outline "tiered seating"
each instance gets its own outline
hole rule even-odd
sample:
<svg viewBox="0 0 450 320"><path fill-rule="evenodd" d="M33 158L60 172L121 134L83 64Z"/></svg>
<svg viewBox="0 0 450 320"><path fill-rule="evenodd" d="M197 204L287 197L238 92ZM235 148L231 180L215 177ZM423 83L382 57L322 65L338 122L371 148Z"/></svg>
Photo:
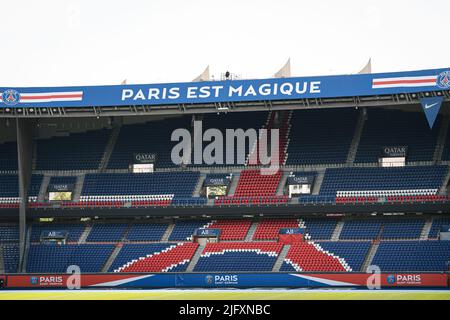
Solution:
<svg viewBox="0 0 450 320"><path fill-rule="evenodd" d="M221 242L217 243L208 243L203 251L201 256L193 271L202 272L235 272L242 271L265 272L272 271L273 267L282 248L282 244L271 242L261 242L257 243L253 242Z"/></svg>
<svg viewBox="0 0 450 320"><path fill-rule="evenodd" d="M79 266L82 272L100 272L114 249L114 245L83 244L75 245L58 245L36 244L31 244L29 250L29 254L27 262L27 272L32 273L65 273L68 266L73 265Z"/></svg>
<svg viewBox="0 0 450 320"><path fill-rule="evenodd" d="M175 197L191 197L199 178L199 172L157 172L153 173L141 173L137 174L127 173L105 174L86 174L81 199L83 201L134 201L137 203L141 201L169 201Z"/></svg>
<svg viewBox="0 0 450 320"><path fill-rule="evenodd" d="M441 160L446 160L446 161L450 160L450 130L447 130L447 135L446 133L444 148L442 154ZM447 119L446 119L447 121L449 120Z"/></svg>
<svg viewBox="0 0 450 320"><path fill-rule="evenodd" d="M450 259L450 241L382 241L379 246L374 258L372 264L380 267L383 272L415 272L438 271L443 271L447 270L446 264Z"/></svg>
<svg viewBox="0 0 450 320"><path fill-rule="evenodd" d="M219 229L221 230L220 239L225 241L234 240L244 240L252 223L251 220L213 220L211 224L207 228Z"/></svg>
<svg viewBox="0 0 450 320"><path fill-rule="evenodd" d="M383 221L383 228L382 239L419 239L426 220L420 219L397 219L393 220L391 219Z"/></svg>
<svg viewBox="0 0 450 320"><path fill-rule="evenodd" d="M338 220L330 218L324 219L308 218L303 219L306 230L312 240L327 240L331 239L331 237L336 227Z"/></svg>
<svg viewBox="0 0 450 320"><path fill-rule="evenodd" d="M19 256L19 246L16 244L10 244L6 245L3 245L3 256L5 272L8 273L14 273L18 272Z"/></svg>
<svg viewBox="0 0 450 320"><path fill-rule="evenodd" d="M14 141L13 142L9 142L1 143L0 146L0 171L14 171L18 170L18 162L17 147L17 143L18 142Z"/></svg>
<svg viewBox="0 0 450 320"><path fill-rule="evenodd" d="M271 148L269 153L266 147L268 145L262 145L262 149L257 148L252 148L249 153L247 164L249 166L258 165L262 165L262 162L259 156L262 155L270 155L271 162L274 166L276 164L283 165L285 161L286 155L286 151L288 142L288 138L290 127L291 111L282 111L280 112L270 112L269 117L266 123L263 128L267 130L267 136L268 142L271 138L273 129L278 130L278 150ZM279 124L276 124L276 116L279 115L280 119L278 119Z"/></svg>
<svg viewBox="0 0 450 320"><path fill-rule="evenodd" d="M180 243L178 244L173 244L162 250L157 252L151 252L146 255L134 259L116 270L116 272L168 272L179 271L177 272L185 271L198 246L198 243Z"/></svg>
<svg viewBox="0 0 450 320"><path fill-rule="evenodd" d="M138 224L133 224L125 237L130 241L160 241L168 227L168 224L162 223L140 223Z"/></svg>
<svg viewBox="0 0 450 320"><path fill-rule="evenodd" d="M6 175L0 175L0 201L3 203L7 203L7 201L14 201L18 202L19 193L18 176L16 175L8 174Z"/></svg>
<svg viewBox="0 0 450 320"><path fill-rule="evenodd" d="M191 117L180 117L176 118L172 118L159 121L152 121L147 123L126 125L122 126L108 164L108 168L113 169L127 169L134 153L156 153L157 156L155 166L159 168L174 167L171 157L171 150L178 142L171 142L171 135L174 130L180 128L190 128Z"/></svg>
<svg viewBox="0 0 450 320"><path fill-rule="evenodd" d="M32 175L31 178L28 192L28 196L30 201L36 201L39 194L42 183L43 177L43 175Z"/></svg>
<svg viewBox="0 0 450 320"><path fill-rule="evenodd" d="M255 233L252 240L274 240L278 239L279 231L282 228L298 228L303 226L303 224L300 220L296 219L266 219L259 221Z"/></svg>
<svg viewBox="0 0 450 320"><path fill-rule="evenodd" d="M353 220L348 220L344 222L343 228L340 235L340 240L363 240L376 239L380 233L381 228L382 224L382 220L355 219Z"/></svg>
<svg viewBox="0 0 450 320"><path fill-rule="evenodd" d="M107 223L103 224L99 223L93 225L91 230L86 240L86 241L91 242L116 242L121 240L128 225L124 224L119 224Z"/></svg>
<svg viewBox="0 0 450 320"><path fill-rule="evenodd" d="M211 222L208 220L196 220L190 221L182 221L176 222L176 223L169 238L169 241L185 241L189 240L194 233L196 229L201 228L208 228Z"/></svg>
<svg viewBox="0 0 450 320"><path fill-rule="evenodd" d="M1 224L0 227L0 242L13 241L18 241L19 239L19 228L17 224Z"/></svg>
<svg viewBox="0 0 450 320"><path fill-rule="evenodd" d="M338 109L334 110L307 110L295 111L291 121L292 126L290 134L290 140L287 152L287 165L333 164L346 162L348 153L355 130L358 115L358 111L351 109Z"/></svg>
<svg viewBox="0 0 450 320"><path fill-rule="evenodd" d="M335 168L327 169L323 181L320 192L321 195L330 196L352 197L357 196L378 196L403 195L426 194L435 194L443 182L444 177L448 169L448 166L419 166L415 167L387 168L378 167L376 168Z"/></svg>
<svg viewBox="0 0 450 320"><path fill-rule="evenodd" d="M85 225L81 224L59 223L47 223L43 224L33 224L31 227L31 242L40 242L40 237L43 231L67 231L68 235L67 240L69 242L78 242L81 235L85 229Z"/></svg>
<svg viewBox="0 0 450 320"><path fill-rule="evenodd" d="M330 241L328 242L318 242L319 245L325 250L344 259L353 272L364 271L366 270L361 270L362 266L371 246L371 241L355 242L340 242Z"/></svg>
<svg viewBox="0 0 450 320"><path fill-rule="evenodd" d="M111 130L102 129L83 133L76 133L63 137L55 137L48 139L37 140L37 147L36 170L87 170L98 169L108 140L111 134Z"/></svg>
<svg viewBox="0 0 450 320"><path fill-rule="evenodd" d="M226 129L241 129L245 131L249 129L259 130L267 120L268 114L267 112L252 112L251 117L243 115L242 113L232 113L216 115L217 114L205 114L202 121L203 131L205 131L211 128L222 131L223 137L226 137ZM234 150L225 150L228 157L233 153L233 164L227 164L227 166L244 165L245 161L253 146L248 143L247 139L243 150L239 145L235 138L234 145ZM211 142L203 142L203 148L204 148ZM238 159L238 154L243 155L243 159ZM226 163L225 152L223 162Z"/></svg>
<svg viewBox="0 0 450 320"><path fill-rule="evenodd" d="M242 171L234 194L235 197L247 197L270 196L275 196L277 191L282 172L278 171L274 174L261 174L260 169L252 170L247 169Z"/></svg>
<svg viewBox="0 0 450 320"><path fill-rule="evenodd" d="M149 255L153 255L157 252L160 252L175 244L165 243L154 243L152 244L124 244L116 258L110 267L109 272L118 272L120 268L128 264L143 258Z"/></svg>
<svg viewBox="0 0 450 320"><path fill-rule="evenodd" d="M364 126L356 156L355 162L360 163L377 163L381 151L384 146L408 146L407 161L431 161L434 153L437 137L440 128L441 116L438 117L432 130L431 131L424 116L421 112L407 112L395 110L368 110L367 119Z"/></svg>
<svg viewBox="0 0 450 320"><path fill-rule="evenodd" d="M430 228L429 238L436 238L438 237L442 226L446 225L450 225L450 218L434 218L433 221L431 229Z"/></svg>
<svg viewBox="0 0 450 320"><path fill-rule="evenodd" d="M280 271L305 271L328 272L339 272L352 271L351 267L348 264L343 258L325 250L318 244L309 241L307 242L301 242L292 244L287 254Z"/></svg>

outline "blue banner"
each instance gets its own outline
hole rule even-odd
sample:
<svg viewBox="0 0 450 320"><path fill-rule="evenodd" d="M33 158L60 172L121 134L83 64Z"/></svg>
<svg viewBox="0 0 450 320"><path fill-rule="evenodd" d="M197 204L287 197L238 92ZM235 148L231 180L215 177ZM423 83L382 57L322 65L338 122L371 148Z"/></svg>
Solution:
<svg viewBox="0 0 450 320"><path fill-rule="evenodd" d="M201 237L219 237L220 235L220 229L213 229L201 228L195 230L194 236Z"/></svg>
<svg viewBox="0 0 450 320"><path fill-rule="evenodd" d="M305 234L305 228L280 228L279 233L280 234Z"/></svg>
<svg viewBox="0 0 450 320"><path fill-rule="evenodd" d="M444 97L433 97L429 98L422 98L421 101L422 107L428 122L430 129L432 128L434 124L441 107L443 100L444 102Z"/></svg>
<svg viewBox="0 0 450 320"><path fill-rule="evenodd" d="M331 76L272 79L242 80L155 84L100 86L66 87L0 87L0 107L83 107L106 106L143 105L194 104L219 102L275 100L287 100L307 98L331 98L357 96L364 96L446 90L450 89L450 68L403 72Z"/></svg>
<svg viewBox="0 0 450 320"><path fill-rule="evenodd" d="M41 239L63 239L67 238L68 232L63 230L46 230L41 232Z"/></svg>

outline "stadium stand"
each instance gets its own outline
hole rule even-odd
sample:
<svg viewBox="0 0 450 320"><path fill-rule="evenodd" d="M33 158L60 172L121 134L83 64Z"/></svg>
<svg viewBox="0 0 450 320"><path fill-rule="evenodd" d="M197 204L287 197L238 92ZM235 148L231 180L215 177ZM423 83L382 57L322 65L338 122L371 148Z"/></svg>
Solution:
<svg viewBox="0 0 450 320"><path fill-rule="evenodd" d="M244 117L238 113L229 113L225 115L208 114L203 116L202 123L203 131L210 129L218 129L223 135L223 137L227 137L226 132L227 129L231 129L236 130L241 129L245 131L249 129L253 129L257 130L265 126L269 122L270 113L264 112L254 112L250 118ZM227 164L227 167L240 166L244 165L245 161L250 153L253 147L247 143L243 146L239 145L237 139L234 139L235 146L234 150L227 150L226 157L230 157L232 151L233 153L233 160L231 164ZM238 159L238 153L246 156L243 159ZM207 146L210 142L203 142L203 147ZM226 159L224 159L224 163L227 163ZM196 166L205 166L203 164Z"/></svg>
<svg viewBox="0 0 450 320"><path fill-rule="evenodd" d="M201 228L207 228L208 224L211 221L205 220L193 220L191 221L180 221L176 223L169 238L170 241L185 241L191 239L196 229Z"/></svg>
<svg viewBox="0 0 450 320"><path fill-rule="evenodd" d="M360 272L371 250L379 245L372 263L389 272L444 271L450 258L450 241L438 240L441 225L450 225L450 218L426 215L365 217L360 215L350 216L335 204L363 204L450 201L450 197L441 191L449 170L448 163L438 161L431 165L443 117L439 117L433 130L429 130L425 118L417 112L382 110L368 110L359 143L351 146L359 116L363 116L362 110L347 109L334 110L310 110L254 112L251 117L244 117L239 113L197 115L196 119L203 120L203 129L216 128L223 132L227 129L280 129L280 153L283 164L290 166L272 175L262 174L260 167L248 164L239 167L235 165L213 166L206 171L202 164L178 168L171 161L170 135L175 128L186 128L192 131L192 115L116 127L37 140L35 164L29 187L29 209L40 208L37 199L44 186L44 172L48 184L75 184L79 183L80 201L60 202L57 209L105 206L109 209L142 207L201 206L195 219L186 215L179 219L141 220L125 219L117 209L118 220L100 220L86 224L62 218L53 223L38 223L32 219L26 262L26 272L65 272L68 265L77 264L85 272L184 272L189 269L198 272L272 272L276 264L280 272ZM323 177L314 195L300 195L298 203L306 205L332 205L328 212L331 216L316 214L309 216L301 211L275 219L270 215L246 217L239 213L239 208L212 208L228 210L234 214L209 215L208 206L287 206L292 200L279 192L288 172L306 174ZM17 170L17 154L14 142L0 143L0 208L17 208L19 201L18 174L9 172ZM0 224L0 245L6 272L17 272L19 264L19 232L16 223ZM231 173L239 175L234 193L211 200L198 196L202 178L223 178ZM408 145L407 167L378 168L377 162L382 146ZM127 172L133 154L142 152L157 153L156 172L135 174ZM193 242L193 233L200 228L221 229L219 242L200 246ZM287 245L278 241L280 228L305 228L307 233L303 242ZM43 231L67 231L67 244L53 245L40 243ZM450 160L449 131L443 153L442 160ZM356 165L347 161L351 147L356 153ZM247 161L253 156L252 146L246 146L244 151ZM112 154L105 161L104 154L109 150ZM346 217L335 217L336 212Z"/></svg>
<svg viewBox="0 0 450 320"><path fill-rule="evenodd" d="M61 273L65 273L68 266L73 265L79 266L82 272L100 272L114 249L114 245L100 244L75 244L59 245L37 244L31 244L29 250L29 254L27 262L27 272L34 273L52 272Z"/></svg>
<svg viewBox="0 0 450 320"><path fill-rule="evenodd" d="M156 165L161 168L169 168L175 166L171 160L171 153L172 147L178 142L171 142L171 135L174 130L180 128L190 128L190 117L179 117L172 118L140 124L125 125L120 128L120 132L109 161L108 169L128 169L134 153L156 153L157 157L156 161Z"/></svg>
<svg viewBox="0 0 450 320"><path fill-rule="evenodd" d="M326 251L318 244L309 241L307 242L302 242L294 244L291 246L281 268L281 271L310 271L333 272L342 272L351 271L351 269L345 261L345 260L333 254Z"/></svg>
<svg viewBox="0 0 450 320"><path fill-rule="evenodd" d="M377 238L380 234L381 229L382 225L382 220L376 219L377 220L370 219L372 220L364 219L353 219L345 222L342 230L339 239L344 240L372 240Z"/></svg>
<svg viewBox="0 0 450 320"><path fill-rule="evenodd" d="M410 112L394 110L369 110L367 113L367 119L365 123L355 160L358 163L377 163L380 152L384 146L408 146L407 162L422 161L431 161L433 157L441 121L439 116L432 130L431 131L424 116L417 112Z"/></svg>
<svg viewBox="0 0 450 320"><path fill-rule="evenodd" d="M204 272L215 272L220 271L225 272L252 271L256 272L271 271L282 248L282 244L271 242L248 243L244 242L225 242L221 243L208 243L203 251L201 256L193 271Z"/></svg>
<svg viewBox="0 0 450 320"><path fill-rule="evenodd" d="M241 173L236 190L234 194L235 197L246 197L275 196L281 176L281 171L277 171L276 173L272 174L262 174L259 169L254 170L250 169L246 169L241 171Z"/></svg>
<svg viewBox="0 0 450 320"><path fill-rule="evenodd" d="M36 170L66 170L70 171L77 170L93 170L98 169L109 137L112 130L105 129L81 133L75 133L62 137L55 137L47 139L39 139L36 141L37 147Z"/></svg>
<svg viewBox="0 0 450 320"><path fill-rule="evenodd" d="M398 272L414 272L437 271L442 271L446 270L446 264L450 258L450 241L385 241L381 242L376 253L372 263L380 267L382 271L389 272L395 271Z"/></svg>
<svg viewBox="0 0 450 320"><path fill-rule="evenodd" d="M448 169L448 166L423 166L411 167L392 168L360 168L356 167L350 168L333 168L327 169L324 178L319 195L344 197L371 196L418 195L431 195L436 194L443 182L444 177Z"/></svg>
<svg viewBox="0 0 450 320"><path fill-rule="evenodd" d="M151 244L124 244L121 249L118 255L111 266L109 270L111 272L117 272L126 265L130 264L149 255L153 255L158 252L165 250L172 245L169 243L155 243Z"/></svg>
<svg viewBox="0 0 450 320"><path fill-rule="evenodd" d="M14 241L18 241L19 239L19 230L18 225L14 224L0 224L0 242Z"/></svg>
<svg viewBox="0 0 450 320"><path fill-rule="evenodd" d="M42 234L45 231L67 231L67 242L78 242L81 235L85 229L85 225L77 223L52 223L50 224L46 223L41 224L32 224L31 229L31 242L39 242Z"/></svg>
<svg viewBox="0 0 450 320"><path fill-rule="evenodd" d="M329 164L341 164L346 162L348 153L355 129L358 112L352 109L347 109L343 110L307 110L295 111L291 121L292 125L289 144L287 151L288 155L286 165L306 165Z"/></svg>
<svg viewBox="0 0 450 320"><path fill-rule="evenodd" d="M450 225L450 218L434 218L433 221L431 229L430 228L429 238L432 239L438 238L439 233L442 226L446 225Z"/></svg>
<svg viewBox="0 0 450 320"><path fill-rule="evenodd" d="M6 273L15 273L18 271L19 257L19 245L17 244L8 244L2 246L3 252L4 268Z"/></svg>
<svg viewBox="0 0 450 320"><path fill-rule="evenodd" d="M338 220L331 218L325 219L307 218L303 218L304 225L309 235L311 240L327 240L331 239L332 234L336 227Z"/></svg>
<svg viewBox="0 0 450 320"><path fill-rule="evenodd" d="M147 201L169 201L175 198L191 197L199 178L199 172L157 172L153 173L141 173L137 174L129 173L101 174L86 174L82 192L81 201L143 201L144 204Z"/></svg>
<svg viewBox="0 0 450 320"><path fill-rule="evenodd" d="M420 237L425 221L422 219L391 219L383 221L383 226L382 239L417 239Z"/></svg>
<svg viewBox="0 0 450 320"><path fill-rule="evenodd" d="M163 248L159 248L159 250L148 253L132 260L115 270L117 272L171 272L175 271L180 272L185 270L189 262L192 258L198 246L198 243L185 243L171 244ZM147 249L155 250L155 248L149 248ZM127 258L131 257L129 254ZM126 251L128 254L130 251Z"/></svg>
<svg viewBox="0 0 450 320"><path fill-rule="evenodd" d="M127 228L127 224L102 223L98 223L93 225L90 233L86 240L88 242L116 242L122 239Z"/></svg>
<svg viewBox="0 0 450 320"><path fill-rule="evenodd" d="M281 228L298 228L303 226L302 222L297 219L277 219L274 218L270 219L265 219L259 222L253 237L253 240L274 240L278 239L279 232Z"/></svg>
<svg viewBox="0 0 450 320"><path fill-rule="evenodd" d="M235 240L244 240L246 236L251 225L251 220L214 220L208 224L208 228L215 229L220 229L221 233L220 234L220 240L226 241Z"/></svg>
<svg viewBox="0 0 450 320"><path fill-rule="evenodd" d="M1 201L8 201L8 198L10 202L13 199L18 199L19 195L18 176L16 175L8 174L6 175L0 175L0 197Z"/></svg>
<svg viewBox="0 0 450 320"><path fill-rule="evenodd" d="M17 159L18 161L17 148L17 143L15 140L14 142L10 142L0 143L0 172L14 171L18 170L18 166Z"/></svg>
<svg viewBox="0 0 450 320"><path fill-rule="evenodd" d="M143 223L139 224L132 224L126 235L126 239L130 241L140 242L149 241L160 241L162 237L166 231L169 225L166 223Z"/></svg>

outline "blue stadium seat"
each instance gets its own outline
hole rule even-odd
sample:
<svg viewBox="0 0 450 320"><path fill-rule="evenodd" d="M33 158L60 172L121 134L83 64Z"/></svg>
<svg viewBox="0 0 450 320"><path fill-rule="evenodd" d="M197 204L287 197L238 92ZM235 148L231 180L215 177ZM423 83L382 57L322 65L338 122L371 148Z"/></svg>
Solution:
<svg viewBox="0 0 450 320"><path fill-rule="evenodd" d="M379 246L374 258L372 264L380 267L383 272L418 272L437 271L439 272L447 270L446 264L450 259L450 241L433 241L382 241Z"/></svg>
<svg viewBox="0 0 450 320"><path fill-rule="evenodd" d="M65 273L68 266L73 265L79 266L82 272L100 272L114 249L114 245L107 245L87 244L65 245L31 244L29 250L29 254L27 262L27 272L32 273Z"/></svg>
<svg viewBox="0 0 450 320"><path fill-rule="evenodd" d="M429 127L425 117L421 112L410 112L394 110L367 110L367 119L364 126L355 160L356 163L377 163L383 146L408 146L407 161L431 161L433 157L441 121L441 116L438 117L432 131Z"/></svg>

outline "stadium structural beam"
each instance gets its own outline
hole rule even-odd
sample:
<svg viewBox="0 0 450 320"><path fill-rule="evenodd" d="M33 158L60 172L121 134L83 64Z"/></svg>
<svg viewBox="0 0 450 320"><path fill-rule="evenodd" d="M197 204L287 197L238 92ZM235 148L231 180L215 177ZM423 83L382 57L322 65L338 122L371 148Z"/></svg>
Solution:
<svg viewBox="0 0 450 320"><path fill-rule="evenodd" d="M392 94L386 95L364 96L357 96L330 98L319 98L284 100L251 101L221 102L198 104L156 105L142 105L87 107L65 107L35 108L33 112L29 112L26 108L0 108L0 117L5 118L28 118L99 117L124 116L161 115L177 115L201 113L217 113L218 105L220 106L224 104L228 106L229 111L237 112L244 111L262 111L275 110L291 110L360 107L399 107L413 104L420 106L420 97L443 96L446 102L450 101L450 91L442 91Z"/></svg>
<svg viewBox="0 0 450 320"><path fill-rule="evenodd" d="M16 120L17 128L17 143L18 165L19 193L20 198L19 209L19 265L18 272L21 272L25 253L26 233L26 215L28 200L28 191L32 173L33 138L34 121L29 119L18 119Z"/></svg>

